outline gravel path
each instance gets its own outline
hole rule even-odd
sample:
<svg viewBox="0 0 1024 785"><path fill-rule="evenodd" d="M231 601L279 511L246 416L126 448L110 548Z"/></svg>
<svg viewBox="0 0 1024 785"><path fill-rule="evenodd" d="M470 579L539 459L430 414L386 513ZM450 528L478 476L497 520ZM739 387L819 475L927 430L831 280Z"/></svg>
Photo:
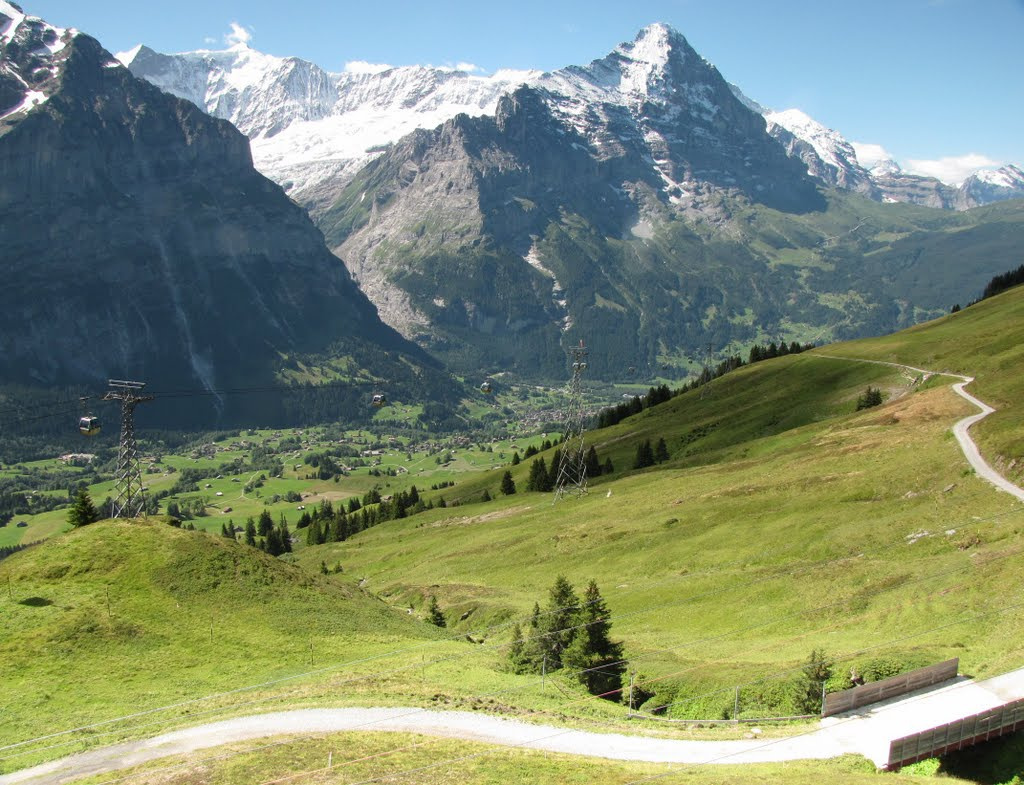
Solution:
<svg viewBox="0 0 1024 785"><path fill-rule="evenodd" d="M964 387L974 381L974 377L951 373L928 370L891 362L817 354L812 352L811 356L823 359L830 359L884 365L907 370L927 376L944 376L961 380L952 385L953 390L964 399L980 409L979 413L959 420L953 427L953 433L965 456L977 475L1001 490L1009 493L1019 500L1024 501L1024 490L1011 482L997 472L982 457L978 448L968 432L973 425L995 411L992 407L965 391Z"/></svg>
<svg viewBox="0 0 1024 785"><path fill-rule="evenodd" d="M0 777L0 785L57 785L85 776L119 770L164 757L187 754L233 742L290 734L302 735L348 731L399 731L482 742L498 745L618 760L686 764L732 764L830 758L849 753L864 755L881 767L887 760L890 740L1024 697L1024 668L981 682L962 679L826 719L806 733L784 738L725 741L674 740L612 733L605 734L539 725L471 712L445 712L411 708L351 708L294 710L247 716L198 726L79 754Z"/></svg>

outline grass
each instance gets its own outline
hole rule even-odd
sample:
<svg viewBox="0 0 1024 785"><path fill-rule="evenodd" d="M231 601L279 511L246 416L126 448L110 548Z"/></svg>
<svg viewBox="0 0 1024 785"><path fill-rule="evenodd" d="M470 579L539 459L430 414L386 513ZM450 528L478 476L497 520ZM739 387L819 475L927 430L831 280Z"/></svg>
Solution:
<svg viewBox="0 0 1024 785"><path fill-rule="evenodd" d="M756 364L587 438L617 469L594 483L590 495L553 504L550 494L519 493L484 504L470 503L485 487L496 497L501 472L486 469L511 455L511 441L491 451L467 450L435 477L458 476L458 486L435 493L462 504L383 524L342 543L300 549L291 565L218 537L147 523L106 522L78 530L0 562L0 653L7 675L0 690L6 743L247 685L263 686L153 715L153 727L124 723L70 736L71 745L0 760L6 771L79 748L214 716L279 706L381 704L473 708L586 727L636 731L651 721L625 721L623 706L589 697L571 678L514 676L503 670L509 620L526 615L560 573L582 589L592 577L599 583L637 678L676 717L716 718L731 711L737 684L745 717L787 700L794 673L814 648L835 658L838 682L849 665L881 657L912 665L959 655L962 672L986 677L1024 663L1023 613L1014 601L1024 588L1017 564L1024 550L1024 507L973 476L948 429L972 408L935 379L922 384L889 367L801 355ZM925 367L938 363L977 374L978 394L1009 410L985 436L987 444L1010 444L1021 432L1012 403L1019 390L1024 294L1009 293L904 335L821 349L820 354L893 359ZM650 470L629 470L638 441L665 437L671 460ZM450 625L444 634L420 621L431 595L437 597ZM855 413L855 400L868 384L884 389L886 404ZM837 764L806 764L807 776L829 777ZM344 568L340 576L320 576L320 562ZM529 460L511 470L524 489ZM407 463L400 446L381 463Z"/></svg>
<svg viewBox="0 0 1024 785"><path fill-rule="evenodd" d="M212 785L277 781L286 777L338 785L374 780L398 782L413 781L426 785L471 782L481 785L506 785L510 782L528 782L537 785L625 785L649 780L698 785L727 782L736 785L751 785L783 781L790 785L815 785L823 781L839 785L875 785L880 778L871 763L852 755L830 761L747 765L692 766L677 764L652 764L589 759L561 754L396 733L340 733L298 738L288 737L236 743L204 751L195 756L169 758L119 773L142 785L175 782L202 782ZM902 774L885 775L885 781L897 785L930 782L932 778ZM75 781L82 785L98 784L110 780L110 774ZM943 778L951 785L967 781L954 778Z"/></svg>

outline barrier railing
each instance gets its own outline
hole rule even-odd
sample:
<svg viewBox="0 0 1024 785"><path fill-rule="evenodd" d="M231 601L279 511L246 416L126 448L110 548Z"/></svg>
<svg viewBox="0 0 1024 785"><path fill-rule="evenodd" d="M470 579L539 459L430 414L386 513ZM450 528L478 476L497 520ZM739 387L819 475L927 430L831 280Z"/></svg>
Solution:
<svg viewBox="0 0 1024 785"><path fill-rule="evenodd" d="M998 707L892 741L886 766L890 770L922 760L934 757L1024 728L1024 699L1018 699Z"/></svg>
<svg viewBox="0 0 1024 785"><path fill-rule="evenodd" d="M949 660L892 677L839 692L826 694L821 714L823 718L898 696L954 678L958 672L958 658Z"/></svg>

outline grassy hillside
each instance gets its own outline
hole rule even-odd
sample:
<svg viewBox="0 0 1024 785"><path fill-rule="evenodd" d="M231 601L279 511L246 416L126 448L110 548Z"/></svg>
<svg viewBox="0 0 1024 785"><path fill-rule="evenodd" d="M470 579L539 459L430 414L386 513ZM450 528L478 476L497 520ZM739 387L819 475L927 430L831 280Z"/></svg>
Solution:
<svg viewBox="0 0 1024 785"><path fill-rule="evenodd" d="M972 409L938 379L924 380L888 366L839 360L837 356L884 359L975 373L978 395L1008 409L984 437L1010 451L1022 432L1011 403L1020 391L1024 293L1011 292L905 334L757 363L587 438L617 469L594 483L590 495L553 504L551 495L524 492L529 460L512 469L520 492L485 503L472 502L485 488L495 496L502 471L485 471L444 492L464 503L379 525L341 543L299 549L291 565L218 537L152 523L105 522L63 535L0 563L0 656L6 667L0 698L6 717L0 745L254 684L252 689L93 729L28 748L0 751L0 767L11 770L79 747L215 716L291 705L390 704L469 707L600 728L636 730L655 720L626 722L622 706L591 698L571 678L515 676L504 667L512 620L525 618L561 573L580 589L595 578L610 609L613 637L622 641L638 681L672 717L717 718L734 714L737 685L741 717L793 709L793 676L812 649L823 649L836 663L833 686L839 689L849 668L900 668L958 655L964 673L987 676L1024 664L1019 560L1024 550L1024 507L974 477L948 429ZM638 441L663 437L671 459L649 470L630 470ZM420 622L431 596L436 596L450 626L446 633ZM855 400L868 384L884 389L885 404L856 413ZM321 576L321 563L342 573Z"/></svg>
<svg viewBox="0 0 1024 785"><path fill-rule="evenodd" d="M975 436L989 461L1019 483L1024 479L1024 408L1021 404L1021 372L1024 367L1024 287L1019 286L958 312L889 336L824 347L817 353L847 357L859 357L914 365L931 370L944 371L973 376L976 381L967 389L996 408L997 412L975 427Z"/></svg>
<svg viewBox="0 0 1024 785"><path fill-rule="evenodd" d="M105 521L73 531L0 562L0 659L5 664L0 703L4 708L0 745L58 730L96 722L247 685L266 684L257 689L155 714L144 721L172 722L222 705L289 692L300 697L321 689L337 672L318 673L316 679L267 683L341 661L366 659L404 644L437 639L436 629L399 615L348 582L304 572L297 567L221 537L172 528L153 519L149 522ZM0 765L8 769L25 764L2 751ZM111 730L122 731L117 724L92 730L89 736Z"/></svg>
<svg viewBox="0 0 1024 785"><path fill-rule="evenodd" d="M993 614L1023 586L1012 565L1023 547L1024 507L975 478L949 432L953 421L974 411L942 382L881 365L846 362L805 353L747 367L609 429L587 434L602 460L611 456L617 472L598 479L587 497L553 504L550 495L524 493L530 461L511 469L520 492L491 502L440 510L376 528L345 543L308 550L302 560L327 558L368 577L368 586L398 605L420 605L433 593L461 629L527 613L561 572L579 588L596 578L613 612L613 626L637 667L682 716L715 717L733 707L733 692L708 693L794 667L814 648L823 648L849 665L883 657L905 665L960 655L964 671L980 675L1024 664L1019 608ZM1019 385L1022 292L1014 292L893 338L830 347L819 354L884 357L909 363L972 370L998 407ZM653 469L629 473L638 440L665 437L672 459ZM497 497L499 471L460 485L461 499L476 499L484 488ZM880 408L855 413L855 400L868 384L882 387L888 402ZM997 324L1005 349L984 357L987 330ZM767 686L750 686L749 705L770 703ZM1022 434L1014 419L1004 416L1006 440Z"/></svg>

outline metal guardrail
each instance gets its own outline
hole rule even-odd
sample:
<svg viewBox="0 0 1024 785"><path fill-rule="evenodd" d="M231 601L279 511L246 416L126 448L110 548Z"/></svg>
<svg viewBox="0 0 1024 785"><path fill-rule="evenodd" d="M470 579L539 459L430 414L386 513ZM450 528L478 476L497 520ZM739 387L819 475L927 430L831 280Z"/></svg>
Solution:
<svg viewBox="0 0 1024 785"><path fill-rule="evenodd" d="M934 757L1024 728L1024 699L1018 699L998 707L918 733L892 741L890 747L886 769L897 769L905 765L929 758Z"/></svg>
<svg viewBox="0 0 1024 785"><path fill-rule="evenodd" d="M955 678L958 672L958 658L949 660L892 677L839 692L826 694L821 713L823 718L881 701Z"/></svg>

